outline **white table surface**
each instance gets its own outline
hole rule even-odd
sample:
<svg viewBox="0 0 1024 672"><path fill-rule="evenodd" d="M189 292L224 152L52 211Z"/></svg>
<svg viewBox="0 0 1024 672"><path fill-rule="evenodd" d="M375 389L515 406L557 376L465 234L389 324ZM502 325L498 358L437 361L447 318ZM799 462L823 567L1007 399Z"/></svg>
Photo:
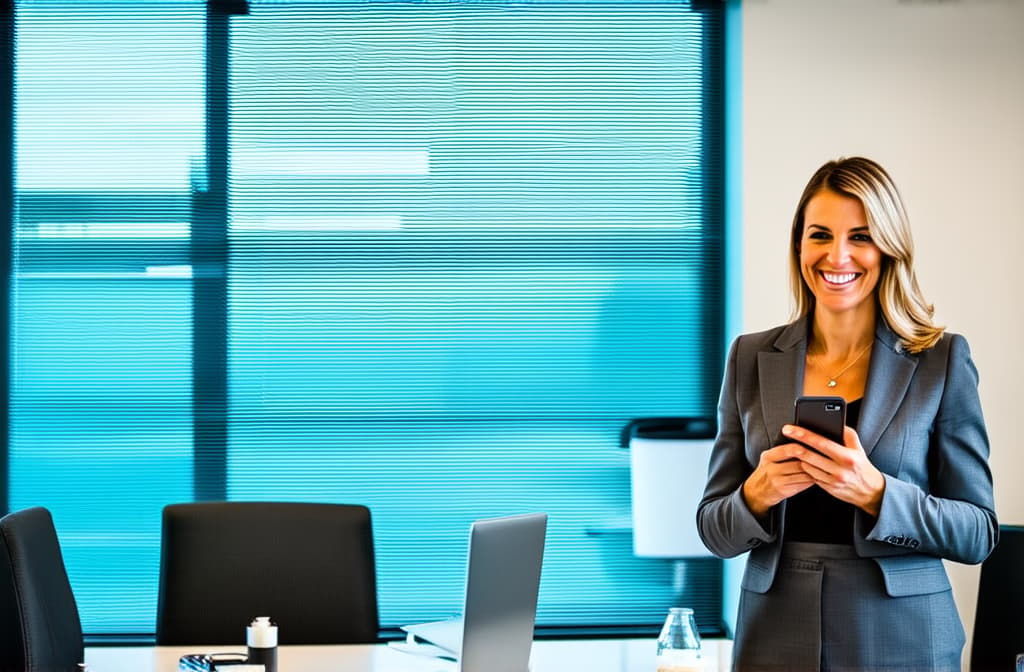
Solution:
<svg viewBox="0 0 1024 672"><path fill-rule="evenodd" d="M531 659L531 672L655 672L655 641L651 639L580 639L576 640L541 640L534 643ZM278 654L278 672L456 672L455 663L405 653L380 645L307 646L280 646ZM229 645L221 647L146 647L86 647L85 658L90 672L177 672L179 657L184 654L218 652L245 652L245 646ZM723 672L729 668L730 640L706 639L702 643L706 671Z"/></svg>

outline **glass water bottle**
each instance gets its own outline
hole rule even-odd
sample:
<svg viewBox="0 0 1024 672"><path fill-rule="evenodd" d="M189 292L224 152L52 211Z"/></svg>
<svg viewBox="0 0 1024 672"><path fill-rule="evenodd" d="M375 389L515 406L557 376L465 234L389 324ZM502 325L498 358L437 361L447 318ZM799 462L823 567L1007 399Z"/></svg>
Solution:
<svg viewBox="0 0 1024 672"><path fill-rule="evenodd" d="M701 672L705 670L701 654L701 644L692 609L675 607L670 609L659 636L657 646L657 663L656 672Z"/></svg>

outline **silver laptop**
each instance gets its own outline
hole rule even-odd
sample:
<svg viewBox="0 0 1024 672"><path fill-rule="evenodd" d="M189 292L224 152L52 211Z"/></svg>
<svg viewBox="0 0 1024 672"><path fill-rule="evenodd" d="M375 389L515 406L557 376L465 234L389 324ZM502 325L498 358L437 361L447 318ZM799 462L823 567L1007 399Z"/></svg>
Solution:
<svg viewBox="0 0 1024 672"><path fill-rule="evenodd" d="M546 533L547 513L535 513L479 520L471 523L467 567L463 616L459 618L407 626L403 630L442 649L458 660L460 672L527 672L533 638L539 586Z"/></svg>

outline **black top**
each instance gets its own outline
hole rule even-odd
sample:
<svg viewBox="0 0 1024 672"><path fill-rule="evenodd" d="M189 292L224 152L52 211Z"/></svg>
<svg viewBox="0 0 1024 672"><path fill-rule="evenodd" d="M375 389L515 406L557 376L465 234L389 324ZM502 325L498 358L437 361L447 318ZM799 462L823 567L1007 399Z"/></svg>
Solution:
<svg viewBox="0 0 1024 672"><path fill-rule="evenodd" d="M835 498L815 485L788 499L785 514L784 539L790 541L841 544L852 544L853 538L855 506ZM856 429L858 422L862 399L857 399L847 404L846 425Z"/></svg>

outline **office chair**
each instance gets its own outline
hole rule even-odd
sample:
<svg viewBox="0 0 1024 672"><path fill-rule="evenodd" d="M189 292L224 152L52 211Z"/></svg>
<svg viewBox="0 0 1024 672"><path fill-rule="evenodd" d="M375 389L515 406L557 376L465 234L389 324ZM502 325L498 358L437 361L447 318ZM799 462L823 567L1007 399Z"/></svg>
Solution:
<svg viewBox="0 0 1024 672"><path fill-rule="evenodd" d="M1016 654L1024 652L1024 526L1000 526L1000 539L992 553L982 564L971 652L970 668L972 672L1013 671Z"/></svg>
<svg viewBox="0 0 1024 672"><path fill-rule="evenodd" d="M58 539L50 512L44 507L32 507L0 517L0 672L70 672L77 669L84 656L81 624L76 602L69 582Z"/></svg>
<svg viewBox="0 0 1024 672"><path fill-rule="evenodd" d="M245 643L246 627L256 616L268 616L278 625L279 644L323 644L368 643L377 641L379 627L373 539L369 508L356 505L273 502L200 502L168 505L163 510L156 639L157 645L240 645Z"/></svg>

